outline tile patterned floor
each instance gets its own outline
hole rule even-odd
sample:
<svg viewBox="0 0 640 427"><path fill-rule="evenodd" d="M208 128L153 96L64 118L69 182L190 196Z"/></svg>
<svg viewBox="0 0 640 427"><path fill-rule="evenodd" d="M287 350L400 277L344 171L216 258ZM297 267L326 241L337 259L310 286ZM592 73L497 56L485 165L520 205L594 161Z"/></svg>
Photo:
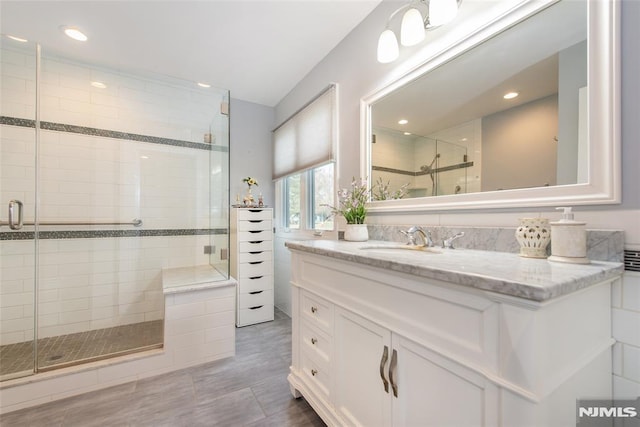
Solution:
<svg viewBox="0 0 640 427"><path fill-rule="evenodd" d="M32 427L49 426L159 426L288 427L324 427L325 425L304 399L292 399L286 378L291 359L291 319L277 310L276 319L272 322L236 329L236 356L218 361L54 402L0 416L0 427L27 426Z"/></svg>
<svg viewBox="0 0 640 427"><path fill-rule="evenodd" d="M142 348L161 344L163 340L163 321L159 320L115 327L40 339L38 341L38 367L48 367L58 365L65 365L71 362L82 360L96 360L110 354L128 352L138 348ZM0 376L25 371L31 371L33 367L33 347L31 342L25 342L0 346Z"/></svg>

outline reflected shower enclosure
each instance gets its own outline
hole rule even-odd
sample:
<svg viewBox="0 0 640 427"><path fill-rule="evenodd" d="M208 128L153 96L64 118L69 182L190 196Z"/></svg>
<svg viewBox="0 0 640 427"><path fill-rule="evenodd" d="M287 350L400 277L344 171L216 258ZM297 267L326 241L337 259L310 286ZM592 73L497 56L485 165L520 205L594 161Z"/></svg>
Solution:
<svg viewBox="0 0 640 427"><path fill-rule="evenodd" d="M376 128L374 132L375 149L371 150L372 176L371 182L376 182L381 179L385 183L389 182L389 188L392 193L405 185L408 198L442 195L459 194L473 192L478 183L476 178L477 162L473 161L466 146L439 139L409 134L389 129Z"/></svg>
<svg viewBox="0 0 640 427"><path fill-rule="evenodd" d="M164 298L160 273L165 268L211 265L219 272L220 280L228 279L228 261L221 255L228 246L229 141L228 92L158 75L133 74L55 56L39 45L20 42L1 36L0 250L1 254L0 285L0 379L4 380L123 354L163 347Z"/></svg>

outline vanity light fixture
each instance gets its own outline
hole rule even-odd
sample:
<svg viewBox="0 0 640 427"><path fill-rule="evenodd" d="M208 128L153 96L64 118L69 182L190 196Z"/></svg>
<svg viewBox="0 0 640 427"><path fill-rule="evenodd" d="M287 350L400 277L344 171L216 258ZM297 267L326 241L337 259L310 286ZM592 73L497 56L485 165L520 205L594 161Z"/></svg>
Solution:
<svg viewBox="0 0 640 427"><path fill-rule="evenodd" d="M411 2L398 8L388 18L385 30L381 34L378 41L377 56L378 62L383 63L390 63L399 57L399 47L397 38L393 30L390 29L391 20L401 12L404 12L400 29L400 41L403 46L412 46L417 44L424 40L425 36L425 31L445 24L452 21L455 17L462 0L412 0ZM419 11L423 8L423 12Z"/></svg>
<svg viewBox="0 0 640 427"><path fill-rule="evenodd" d="M66 35L71 38L78 41L82 41L83 42L88 40L88 37L81 31L78 28L70 26L62 26L61 28Z"/></svg>
<svg viewBox="0 0 640 427"><path fill-rule="evenodd" d="M23 43L27 42L29 40L21 38L16 36L8 35L7 36L8 38L15 41Z"/></svg>
<svg viewBox="0 0 640 427"><path fill-rule="evenodd" d="M398 121L398 124L403 125L407 124L408 122L408 120L404 119L402 119Z"/></svg>
<svg viewBox="0 0 640 427"><path fill-rule="evenodd" d="M504 95L503 98L507 100L515 98L520 94L517 92L509 92Z"/></svg>

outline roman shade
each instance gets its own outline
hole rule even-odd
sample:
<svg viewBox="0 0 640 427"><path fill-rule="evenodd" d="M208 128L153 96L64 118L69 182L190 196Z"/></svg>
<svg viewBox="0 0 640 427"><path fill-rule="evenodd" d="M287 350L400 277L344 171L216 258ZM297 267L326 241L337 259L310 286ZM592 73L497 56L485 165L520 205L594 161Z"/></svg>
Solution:
<svg viewBox="0 0 640 427"><path fill-rule="evenodd" d="M273 180L275 180L319 166L335 160L336 122L337 89L335 84L332 84L287 120L274 130Z"/></svg>

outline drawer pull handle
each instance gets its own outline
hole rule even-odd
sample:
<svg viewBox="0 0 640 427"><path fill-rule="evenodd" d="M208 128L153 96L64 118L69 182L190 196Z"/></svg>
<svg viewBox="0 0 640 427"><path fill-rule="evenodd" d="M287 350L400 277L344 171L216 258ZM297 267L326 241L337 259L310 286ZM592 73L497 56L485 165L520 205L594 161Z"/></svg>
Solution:
<svg viewBox="0 0 640 427"><path fill-rule="evenodd" d="M247 243L254 244L260 244L264 241L250 241Z"/></svg>
<svg viewBox="0 0 640 427"><path fill-rule="evenodd" d="M313 306L311 308L311 312L315 314L317 311L318 310L317 307Z"/></svg>
<svg viewBox="0 0 640 427"><path fill-rule="evenodd" d="M392 387L393 393L393 394L397 399L398 395L398 384L396 383L396 379L394 379L397 367L397 352L394 348L392 355L390 364L389 369L389 379Z"/></svg>
<svg viewBox="0 0 640 427"><path fill-rule="evenodd" d="M249 262L250 265L254 265L263 263L263 261L252 261L254 262Z"/></svg>
<svg viewBox="0 0 640 427"><path fill-rule="evenodd" d="M252 212L262 212L262 210L260 209L250 209L247 211Z"/></svg>
<svg viewBox="0 0 640 427"><path fill-rule="evenodd" d="M264 231L262 230L250 230L249 233L258 234L256 233L261 233Z"/></svg>
<svg viewBox="0 0 640 427"><path fill-rule="evenodd" d="M317 370L313 369L311 369L311 372L312 376L316 376L318 372Z"/></svg>
<svg viewBox="0 0 640 427"><path fill-rule="evenodd" d="M315 338L311 338L311 342L313 346L314 345L317 343L317 339Z"/></svg>
<svg viewBox="0 0 640 427"><path fill-rule="evenodd" d="M255 280L260 279L264 276L253 276L248 278L251 280Z"/></svg>
<svg viewBox="0 0 640 427"><path fill-rule="evenodd" d="M263 222L263 220L249 220L250 223L259 223Z"/></svg>
<svg viewBox="0 0 640 427"><path fill-rule="evenodd" d="M261 305L259 306L249 307L250 310L254 310L259 309L263 307L263 305Z"/></svg>
<svg viewBox="0 0 640 427"><path fill-rule="evenodd" d="M253 255L260 254L264 252L262 251L250 251L249 253Z"/></svg>
<svg viewBox="0 0 640 427"><path fill-rule="evenodd" d="M385 366L388 360L388 352L389 348L385 344L380 364L380 376L382 380L385 392L389 394L389 383L384 374Z"/></svg>
<svg viewBox="0 0 640 427"><path fill-rule="evenodd" d="M263 292L263 290L259 290L261 291L257 291L249 292L250 295L254 295L259 294Z"/></svg>

